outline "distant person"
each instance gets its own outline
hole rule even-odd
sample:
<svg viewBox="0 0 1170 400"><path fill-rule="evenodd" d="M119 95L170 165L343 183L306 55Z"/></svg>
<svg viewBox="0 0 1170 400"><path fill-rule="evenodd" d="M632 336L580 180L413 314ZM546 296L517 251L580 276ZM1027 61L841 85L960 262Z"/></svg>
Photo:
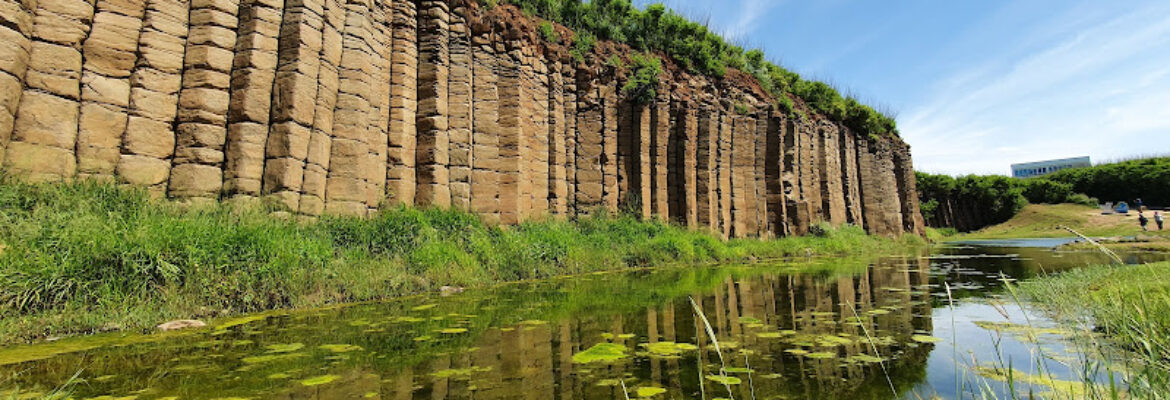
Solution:
<svg viewBox="0 0 1170 400"><path fill-rule="evenodd" d="M1164 219L1163 215L1159 212L1155 211L1154 215L1154 219L1157 225L1159 231L1163 230Z"/></svg>
<svg viewBox="0 0 1170 400"><path fill-rule="evenodd" d="M1137 198L1135 201L1135 207L1139 212L1144 210L1144 206L1143 202L1141 198Z"/></svg>
<svg viewBox="0 0 1170 400"><path fill-rule="evenodd" d="M1143 231L1148 231L1148 230L1147 226L1149 221L1147 217L1139 211L1139 223Z"/></svg>

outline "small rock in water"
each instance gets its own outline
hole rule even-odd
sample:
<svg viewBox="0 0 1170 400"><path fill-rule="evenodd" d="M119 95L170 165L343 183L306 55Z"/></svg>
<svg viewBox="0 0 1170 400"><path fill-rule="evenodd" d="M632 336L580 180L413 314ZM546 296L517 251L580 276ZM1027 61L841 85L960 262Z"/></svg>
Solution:
<svg viewBox="0 0 1170 400"><path fill-rule="evenodd" d="M448 296L453 294L462 293L465 289L461 287L445 286L440 286L439 291L441 296Z"/></svg>
<svg viewBox="0 0 1170 400"><path fill-rule="evenodd" d="M207 326L204 322L197 320L175 320L158 325L156 328L161 331L171 331L192 328L198 328Z"/></svg>

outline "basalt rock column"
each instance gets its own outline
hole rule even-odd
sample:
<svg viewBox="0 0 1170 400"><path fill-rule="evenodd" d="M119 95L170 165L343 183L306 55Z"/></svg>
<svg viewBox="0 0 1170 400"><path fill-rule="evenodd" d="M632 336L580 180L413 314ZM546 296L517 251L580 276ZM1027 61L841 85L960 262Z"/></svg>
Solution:
<svg viewBox="0 0 1170 400"><path fill-rule="evenodd" d="M250 198L260 195L264 165L265 145L268 137L272 94L276 68L278 47L284 0L244 0L241 4L238 39L231 77L231 94L229 106L227 143L225 147L224 188L228 196Z"/></svg>
<svg viewBox="0 0 1170 400"><path fill-rule="evenodd" d="M335 107L332 116L332 136L329 148L329 161L325 192L325 211L332 214L363 215L367 212L369 191L367 171L374 167L370 164L369 149L371 145L372 123L377 115L373 102L375 96L374 65L372 44L378 42L373 38L374 30L370 20L371 12L363 2L347 2L342 40L342 50L338 73L339 80Z"/></svg>
<svg viewBox="0 0 1170 400"><path fill-rule="evenodd" d="M499 161L499 103L498 84L495 71L496 62L491 37L487 32L477 32L472 38L472 48L474 61L473 74L473 110L474 140L472 146L473 168L471 182L471 210L490 222L498 222L500 218L499 201L500 186Z"/></svg>
<svg viewBox="0 0 1170 400"><path fill-rule="evenodd" d="M390 118L388 130L387 169L387 199L392 203L409 205L414 203L416 179L415 164L416 131L418 68L417 25L417 12L414 1L397 1L391 1L392 22L390 97ZM481 61L477 52L477 66L488 61ZM487 46L489 43L480 43L479 46Z"/></svg>
<svg viewBox="0 0 1170 400"><path fill-rule="evenodd" d="M789 160L784 143L784 126L786 121L779 114L771 114L766 122L764 165L764 171L767 208L766 217L772 233L781 236L789 235L785 213L786 198L784 189L790 184L786 174L789 168L786 164Z"/></svg>
<svg viewBox="0 0 1170 400"><path fill-rule="evenodd" d="M23 84L28 67L31 44L30 38L33 34L34 16L37 4L31 0L0 2L0 165L4 165L5 151L11 137L13 125L23 91Z"/></svg>
<svg viewBox="0 0 1170 400"><path fill-rule="evenodd" d="M549 83L548 98L548 199L549 211L556 215L565 215L568 209L567 198L568 189L566 172L567 156L566 134L567 126L565 122L566 115L564 110L565 102L563 75L561 71L562 67L560 61L554 61L549 64L548 83Z"/></svg>
<svg viewBox="0 0 1170 400"><path fill-rule="evenodd" d="M448 85L450 61L449 56L449 15L447 2L438 0L424 0L419 2L418 18L419 42L418 100L416 156L416 174L417 180L415 203L419 206L446 207L450 205L449 176L448 168L449 158L449 120Z"/></svg>
<svg viewBox="0 0 1170 400"><path fill-rule="evenodd" d="M83 0L24 2L21 6L5 6L6 13L11 10L19 15L7 19L18 19L25 9L32 10L32 32L23 91L20 95L11 92L4 94L5 98L19 98L12 132L3 163L10 171L33 180L59 180L71 178L76 172L74 149L77 140L82 62L81 46L90 30L95 6L91 2ZM9 68L18 72L23 40L17 37L17 48ZM7 90L15 90L18 86L11 86ZM15 100L4 100L11 104Z"/></svg>
<svg viewBox="0 0 1170 400"><path fill-rule="evenodd" d="M306 156L302 164L303 168L299 206L300 213L310 215L318 215L325 212L328 199L329 171L332 164L333 144L337 127L336 115L341 92L341 65L345 50L345 39L342 31L346 29L348 14L344 0L324 0L323 23L321 30L322 44L319 53L315 100L311 102L313 109L312 116L311 133L307 141L297 141L298 145L307 143ZM289 171L290 176L295 177L295 172ZM335 176L334 183L338 182Z"/></svg>
<svg viewBox="0 0 1170 400"><path fill-rule="evenodd" d="M462 5L453 6L450 29L450 71L448 107L450 112L449 125L450 194L452 207L461 210L471 210L472 160L473 139L472 130L475 115L472 111L473 67L469 28L466 22L467 7Z"/></svg>
<svg viewBox="0 0 1170 400"><path fill-rule="evenodd" d="M670 163L668 157L668 149L670 137L671 119L669 96L666 89L659 89L659 97L651 108L650 112L651 126L649 149L648 166L650 190L651 212L665 219L670 216L670 211L667 174ZM660 87L666 85L660 83Z"/></svg>
<svg viewBox="0 0 1170 400"><path fill-rule="evenodd" d="M697 221L699 225L713 229L718 228L718 200L716 188L718 183L718 174L716 169L718 150L718 113L704 106L699 111L696 128L696 207Z"/></svg>
<svg viewBox="0 0 1170 400"><path fill-rule="evenodd" d="M218 199L223 186L223 173L222 168L227 130L227 115L230 99L229 85L236 43L238 0L200 0L192 1L182 80L176 124L177 141L167 193L172 197L211 200Z"/></svg>
<svg viewBox="0 0 1170 400"><path fill-rule="evenodd" d="M520 201L522 193L520 184L522 169L522 161L521 92L520 72L518 66L518 57L513 56L508 53L498 52L499 71L498 78L499 107L498 140L499 202L500 222L507 224L514 224L521 221Z"/></svg>
<svg viewBox="0 0 1170 400"><path fill-rule="evenodd" d="M188 9L185 0L149 0L146 5L137 51L138 57L130 77L130 98L126 128L120 138L120 153L115 172L118 181L146 188L153 193L163 194L170 175L171 158L175 148L175 136L173 125L177 112L178 94L181 88L184 46L188 29Z"/></svg>
<svg viewBox="0 0 1170 400"><path fill-rule="evenodd" d="M575 175L576 180L574 198L578 214L591 212L603 205L603 172L602 168L603 148L603 105L599 86L596 81L584 71L578 71L577 78L576 150Z"/></svg>
<svg viewBox="0 0 1170 400"><path fill-rule="evenodd" d="M122 135L127 125L131 89L130 76L135 64L135 57L145 11L145 2L126 3L108 0L98 1L90 33L83 44L83 60L81 103L76 151L79 176L109 179L113 177L119 157L119 147Z"/></svg>
<svg viewBox="0 0 1170 400"><path fill-rule="evenodd" d="M840 133L840 159L842 163L841 173L844 187L846 214L848 223L859 226L864 226L864 220L861 203L860 182L858 175L858 167L856 153L856 135L843 126L839 125Z"/></svg>
<svg viewBox="0 0 1170 400"><path fill-rule="evenodd" d="M723 237L730 237L732 233L733 218L732 203L733 199L732 195L733 153L732 143L733 139L733 114L721 110L718 141L718 149L717 170L719 175L717 187L719 202L719 231Z"/></svg>
<svg viewBox="0 0 1170 400"><path fill-rule="evenodd" d="M816 156L819 173L822 205L822 212L827 221L835 226L839 226L847 221L845 209L845 197L843 192L838 133L834 125L822 121L816 124L817 150Z"/></svg>
<svg viewBox="0 0 1170 400"><path fill-rule="evenodd" d="M903 232L921 235L925 235L925 224L922 217L917 199L916 181L909 147L906 143L896 143L893 150L894 172L898 190Z"/></svg>
<svg viewBox="0 0 1170 400"><path fill-rule="evenodd" d="M265 164L261 191L293 211L301 211L301 193L307 155L314 122L322 45L324 0L286 0L278 44L278 57L270 116L271 124L269 128L265 153Z"/></svg>

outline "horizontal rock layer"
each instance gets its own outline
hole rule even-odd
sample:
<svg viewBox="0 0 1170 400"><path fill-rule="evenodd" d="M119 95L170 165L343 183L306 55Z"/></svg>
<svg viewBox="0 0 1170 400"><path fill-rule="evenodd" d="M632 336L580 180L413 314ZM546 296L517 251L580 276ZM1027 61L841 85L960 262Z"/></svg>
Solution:
<svg viewBox="0 0 1170 400"><path fill-rule="evenodd" d="M31 180L104 179L145 187L159 195L188 201L270 199L294 213L364 215L393 204L456 208L475 212L490 221L511 224L545 216L573 216L606 210L631 212L710 229L728 237L804 234L817 222L863 225L873 233L888 235L922 231L908 146L896 138L870 138L813 114L798 117L774 111L765 95L740 82L688 75L668 68L652 104L636 104L622 92L627 70L592 57L582 62L540 39L532 23L500 10L486 11L465 0L0 0L0 162L7 171Z"/></svg>

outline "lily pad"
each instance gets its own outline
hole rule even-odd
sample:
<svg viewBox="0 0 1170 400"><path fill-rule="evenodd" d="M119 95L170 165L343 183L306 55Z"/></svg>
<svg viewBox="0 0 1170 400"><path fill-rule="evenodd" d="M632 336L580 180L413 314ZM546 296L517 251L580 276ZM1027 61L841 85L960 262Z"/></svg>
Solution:
<svg viewBox="0 0 1170 400"><path fill-rule="evenodd" d="M640 387L636 389L636 393L637 397L644 398L651 397L660 394L664 393L668 390L658 387Z"/></svg>
<svg viewBox="0 0 1170 400"><path fill-rule="evenodd" d="M319 348L335 353L342 353L360 350L364 349L359 346L347 344L327 344L319 346Z"/></svg>
<svg viewBox="0 0 1170 400"><path fill-rule="evenodd" d="M736 377L715 375L707 375L706 378L708 380L726 385L737 385L742 383L742 380Z"/></svg>
<svg viewBox="0 0 1170 400"><path fill-rule="evenodd" d="M836 352L812 352L814 353L809 353L804 356L811 359L827 359L834 358L838 356Z"/></svg>
<svg viewBox="0 0 1170 400"><path fill-rule="evenodd" d="M923 335L913 335L911 338L913 341L921 343L934 343L941 342L943 339L931 336Z"/></svg>
<svg viewBox="0 0 1170 400"><path fill-rule="evenodd" d="M447 329L443 329L439 330L440 333L447 334L456 334L465 333L469 330L465 328L445 328Z"/></svg>
<svg viewBox="0 0 1170 400"><path fill-rule="evenodd" d="M305 379L299 382L305 386L314 386L326 384L332 382L336 380L341 377L335 375L324 375Z"/></svg>
<svg viewBox="0 0 1170 400"><path fill-rule="evenodd" d="M573 362L581 364L599 362L605 363L617 361L626 357L626 347L622 345L613 343L599 343L586 350L573 355L572 358Z"/></svg>
<svg viewBox="0 0 1170 400"><path fill-rule="evenodd" d="M651 356L666 357L672 357L681 355L683 352L688 351L696 350L699 348L692 344L686 343L664 342L658 342L654 343L644 343L639 345L646 349Z"/></svg>
<svg viewBox="0 0 1170 400"><path fill-rule="evenodd" d="M304 348L304 344L300 343L291 343L289 344L275 344L266 346L268 353L287 353L299 350Z"/></svg>
<svg viewBox="0 0 1170 400"><path fill-rule="evenodd" d="M878 363L884 361L882 358L866 354L861 354L857 355L854 355L846 358L846 361L850 362L863 363Z"/></svg>
<svg viewBox="0 0 1170 400"><path fill-rule="evenodd" d="M437 304L423 304L425 305L421 305L411 308L412 311L422 311L426 310L431 309L437 306Z"/></svg>

